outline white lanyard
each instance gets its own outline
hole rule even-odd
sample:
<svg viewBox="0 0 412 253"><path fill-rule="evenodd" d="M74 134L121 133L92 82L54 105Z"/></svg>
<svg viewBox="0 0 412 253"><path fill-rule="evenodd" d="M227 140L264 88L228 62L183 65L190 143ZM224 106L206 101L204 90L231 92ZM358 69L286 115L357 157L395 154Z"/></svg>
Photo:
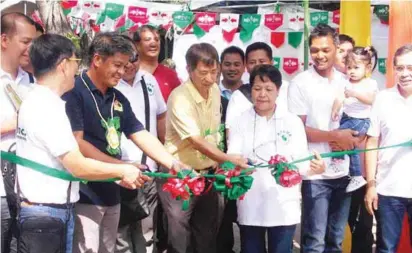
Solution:
<svg viewBox="0 0 412 253"><path fill-rule="evenodd" d="M99 115L101 119L105 124L108 129L109 127L109 126L107 122L103 117L100 111L96 100L94 95L88 86L83 78L83 72L80 76L83 82L83 83L89 91L95 103L96 108ZM113 120L113 113L115 97L115 94L113 94L113 99L111 107L111 120Z"/></svg>

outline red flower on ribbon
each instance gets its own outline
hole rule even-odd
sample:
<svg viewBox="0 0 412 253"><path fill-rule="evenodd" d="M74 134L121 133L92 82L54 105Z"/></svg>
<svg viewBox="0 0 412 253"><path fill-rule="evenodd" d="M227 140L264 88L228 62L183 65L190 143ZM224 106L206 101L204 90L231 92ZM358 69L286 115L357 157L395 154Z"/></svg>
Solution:
<svg viewBox="0 0 412 253"><path fill-rule="evenodd" d="M205 185L205 180L203 177L193 176L195 175L191 172L188 173L183 171L176 173L176 171L171 171L171 174L177 176L177 178L169 178L163 186L163 191L170 192L173 198L180 200L180 199L185 200L189 200L192 194L198 197L204 191Z"/></svg>
<svg viewBox="0 0 412 253"><path fill-rule="evenodd" d="M302 179L300 175L297 171L288 169L290 170L286 170L282 173L281 174L279 178L280 185L281 185L284 187L292 187L300 183L301 183Z"/></svg>
<svg viewBox="0 0 412 253"><path fill-rule="evenodd" d="M272 173L275 178L276 182L280 185L284 187L292 187L300 183L301 183L302 179L300 174L299 173L292 165L288 164L286 157L279 155L274 155L276 156L272 156L268 163L272 165L273 169Z"/></svg>

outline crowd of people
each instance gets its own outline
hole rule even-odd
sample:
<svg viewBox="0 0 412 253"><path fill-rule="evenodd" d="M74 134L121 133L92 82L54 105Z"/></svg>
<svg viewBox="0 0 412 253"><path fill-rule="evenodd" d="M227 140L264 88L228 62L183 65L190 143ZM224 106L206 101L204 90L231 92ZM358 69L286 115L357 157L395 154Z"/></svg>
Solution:
<svg viewBox="0 0 412 253"><path fill-rule="evenodd" d="M412 43L397 49L394 58L395 87L379 91L376 82L370 76L377 63L377 53L373 47L357 47L353 39L324 24L319 24L310 33L309 44L313 67L300 73L289 83L283 80L280 72L274 65L272 48L264 42L251 43L245 50L230 45L219 55L214 46L206 43L193 44L186 52L186 61L189 78L181 81L174 70L159 63L160 35L156 28L145 25L131 36L117 33L97 33L84 56L78 55L74 44L64 36L44 32L43 28L22 13L9 13L1 16L1 150L35 162L83 180L67 180L33 170L33 164L16 164L2 159L1 202L1 252L144 253L149 245L156 252L181 253L233 253L234 239L233 222L239 226L242 253L291 253L297 225L301 224L301 253L342 252L345 227L348 223L352 233L352 253L370 253L375 242L372 230L374 215L377 222L376 253L395 253L399 244L403 218L406 213L412 221L412 172L408 167L412 162L412 148L408 146L369 151L364 154L352 153L332 158L321 158L320 153L384 147L412 141L412 118L407 117L412 109ZM226 200L218 192L211 190L191 198L188 208L182 210L182 201L161 189L167 179L147 177L143 172L176 172L190 170L197 175L213 174L220 164L228 161L245 170L252 164L267 163L276 153L291 161L313 155L313 160L296 164L303 183L289 188L277 184L269 169L258 169L251 175L254 180L250 190L240 200ZM248 84L241 81L246 69L250 77ZM87 64L87 69L79 71L80 62ZM206 181L206 190L212 182ZM225 124L225 131L218 130Z"/></svg>

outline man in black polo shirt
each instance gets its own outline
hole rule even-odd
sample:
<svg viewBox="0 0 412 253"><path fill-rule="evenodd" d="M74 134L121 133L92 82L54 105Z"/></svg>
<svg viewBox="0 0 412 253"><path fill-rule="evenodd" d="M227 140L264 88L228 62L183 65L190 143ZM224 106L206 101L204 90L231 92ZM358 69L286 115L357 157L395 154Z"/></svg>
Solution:
<svg viewBox="0 0 412 253"><path fill-rule="evenodd" d="M145 153L154 160L169 168L180 170L181 166L163 147L159 140L146 131L142 125L136 118L126 97L119 91L113 88L120 80L124 73L124 68L132 56L133 50L131 44L123 36L113 33L100 33L94 38L89 49L89 69L78 76L75 81L75 87L63 96L66 101L66 110L71 123L73 132L83 155L98 160L113 163L123 163L121 160L120 137L123 132L130 139ZM76 220L73 252L94 252L105 253L114 251L120 212L120 186L115 183L93 182L81 186L80 202L76 205ZM140 164L136 164L136 169L142 168Z"/></svg>

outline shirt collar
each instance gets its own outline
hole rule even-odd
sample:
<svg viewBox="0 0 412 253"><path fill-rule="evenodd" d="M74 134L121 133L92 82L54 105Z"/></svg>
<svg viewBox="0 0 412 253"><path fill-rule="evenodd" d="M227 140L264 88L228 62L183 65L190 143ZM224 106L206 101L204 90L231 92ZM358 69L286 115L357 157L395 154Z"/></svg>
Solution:
<svg viewBox="0 0 412 253"><path fill-rule="evenodd" d="M341 72L337 71L333 66L332 71L332 82L343 79L344 77L344 76ZM313 77L319 80L327 80L328 78L322 76L316 71L314 67L308 70L310 71Z"/></svg>
<svg viewBox="0 0 412 253"><path fill-rule="evenodd" d="M34 88L54 101L65 104L65 101L59 96L50 89L49 88L42 85L40 85L36 84Z"/></svg>
<svg viewBox="0 0 412 253"><path fill-rule="evenodd" d="M13 80L13 79L10 73L9 73L5 71L1 68L0 69L0 76L1 78L6 76L11 80L15 81L16 83L20 83L20 81L26 76L24 75L28 75L29 74L25 71L20 67L19 66L17 76L15 80Z"/></svg>
<svg viewBox="0 0 412 253"><path fill-rule="evenodd" d="M201 103L202 102L207 100L205 99L201 96L199 92L195 87L191 80L190 79L187 81L187 85L189 92L197 104ZM208 100L212 99L211 98L211 96L209 96Z"/></svg>
<svg viewBox="0 0 412 253"><path fill-rule="evenodd" d="M84 80L86 84L92 92L96 92L98 91L100 92L94 84L93 82L87 74L87 72L85 69L80 75L80 79L83 84L83 80ZM114 92L114 89L112 88L108 88L106 94L110 94Z"/></svg>
<svg viewBox="0 0 412 253"><path fill-rule="evenodd" d="M230 91L232 94L232 91L224 86L223 83L223 81L221 81L219 85L219 88L221 92L228 91Z"/></svg>
<svg viewBox="0 0 412 253"><path fill-rule="evenodd" d="M268 120L280 119L284 117L287 113L286 107L281 104L283 103L276 103L276 107L277 105L274 115ZM260 119L265 119L267 118L257 115L257 114L254 108L254 106L251 111L252 115L255 116L255 115Z"/></svg>

